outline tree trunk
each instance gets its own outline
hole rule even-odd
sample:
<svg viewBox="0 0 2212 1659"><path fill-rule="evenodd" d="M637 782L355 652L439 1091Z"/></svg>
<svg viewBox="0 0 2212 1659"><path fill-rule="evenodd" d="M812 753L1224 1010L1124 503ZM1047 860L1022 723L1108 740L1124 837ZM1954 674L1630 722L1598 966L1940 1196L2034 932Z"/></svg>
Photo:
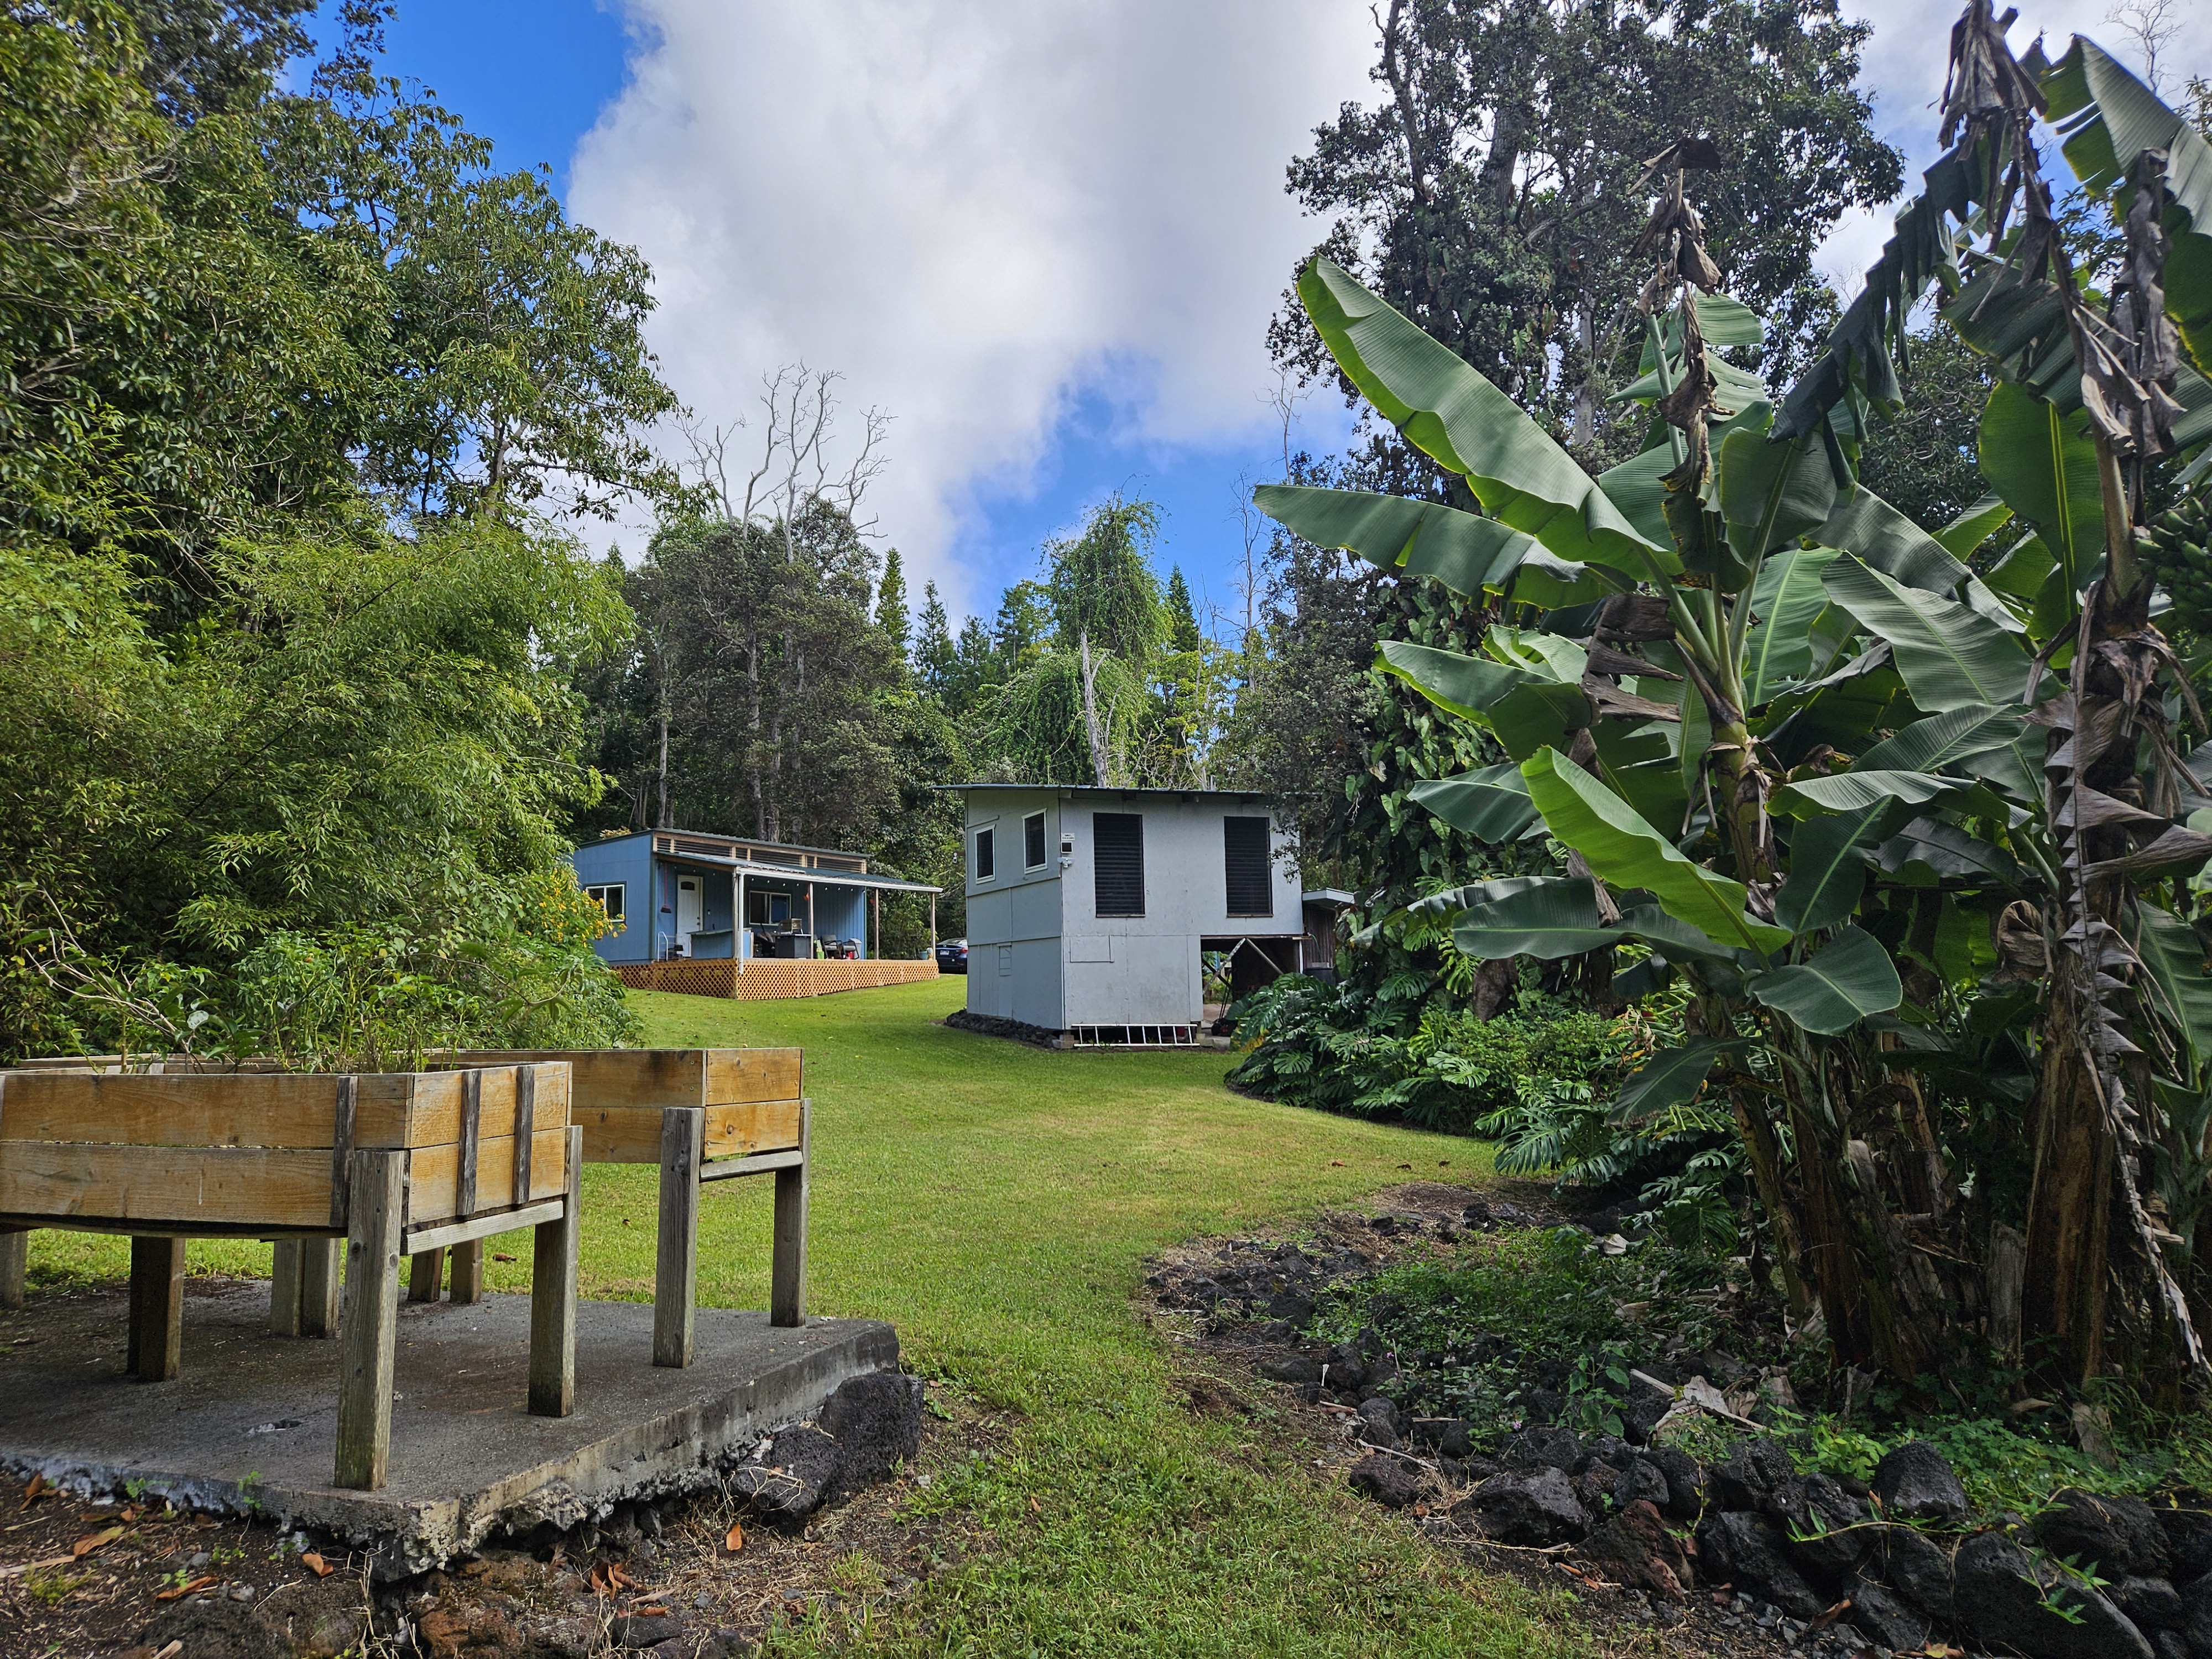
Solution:
<svg viewBox="0 0 2212 1659"><path fill-rule="evenodd" d="M1111 758L1097 705L1093 663L1086 629L1079 634L1083 706L1089 745L1093 765L1095 782L1104 787L1112 781Z"/></svg>

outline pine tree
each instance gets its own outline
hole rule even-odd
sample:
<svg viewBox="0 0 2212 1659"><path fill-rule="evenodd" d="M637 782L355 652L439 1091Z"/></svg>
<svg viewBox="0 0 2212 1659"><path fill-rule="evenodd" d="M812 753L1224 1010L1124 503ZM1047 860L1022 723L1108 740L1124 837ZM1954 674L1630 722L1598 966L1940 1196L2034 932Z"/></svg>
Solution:
<svg viewBox="0 0 2212 1659"><path fill-rule="evenodd" d="M913 651L914 667L924 691L948 706L954 679L955 648L949 623L949 615L933 580L925 582L925 602Z"/></svg>
<svg viewBox="0 0 2212 1659"><path fill-rule="evenodd" d="M958 636L945 702L948 712L957 715L966 712L984 688L1005 683L1006 672L990 629L976 617L967 618Z"/></svg>
<svg viewBox="0 0 2212 1659"><path fill-rule="evenodd" d="M878 595L875 622L893 643L902 663L908 659L911 629L901 555L896 547L888 550Z"/></svg>
<svg viewBox="0 0 2212 1659"><path fill-rule="evenodd" d="M1168 649L1176 654L1197 653L1202 648L1203 638L1195 618L1194 605L1187 582L1178 566L1172 568L1164 600L1167 622Z"/></svg>

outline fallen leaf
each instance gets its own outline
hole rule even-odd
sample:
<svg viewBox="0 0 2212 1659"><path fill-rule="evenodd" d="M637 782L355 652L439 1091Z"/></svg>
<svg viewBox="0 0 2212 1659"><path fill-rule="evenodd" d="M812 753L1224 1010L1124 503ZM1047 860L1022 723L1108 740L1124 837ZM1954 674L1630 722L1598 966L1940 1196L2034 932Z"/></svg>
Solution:
<svg viewBox="0 0 2212 1659"><path fill-rule="evenodd" d="M120 1527L114 1527L95 1534L88 1534L77 1540L72 1547L71 1553L73 1558L80 1559L122 1536L125 1529Z"/></svg>
<svg viewBox="0 0 2212 1659"><path fill-rule="evenodd" d="M657 1605L632 1606L629 1616L641 1618L663 1618L670 1616L666 1607Z"/></svg>
<svg viewBox="0 0 2212 1659"><path fill-rule="evenodd" d="M517 1257L511 1254L494 1252L493 1260L499 1262L510 1263L516 1261Z"/></svg>
<svg viewBox="0 0 2212 1659"><path fill-rule="evenodd" d="M42 1474L33 1475L25 1490L21 1509L28 1510L40 1496L46 1495L49 1489Z"/></svg>
<svg viewBox="0 0 2212 1659"><path fill-rule="evenodd" d="M1032 1495L1029 1499L1029 1504L1033 1514L1041 1515L1041 1506L1037 1498Z"/></svg>
<svg viewBox="0 0 2212 1659"><path fill-rule="evenodd" d="M1346 1167L1344 1161L1333 1159L1329 1163L1329 1167L1335 1168Z"/></svg>
<svg viewBox="0 0 2212 1659"><path fill-rule="evenodd" d="M611 1584L624 1588L635 1588L639 1582L629 1575L619 1564L611 1563L606 1565L607 1577Z"/></svg>
<svg viewBox="0 0 2212 1659"><path fill-rule="evenodd" d="M306 1552L300 1556L301 1563L319 1578L325 1577L331 1575L334 1570L318 1553Z"/></svg>
<svg viewBox="0 0 2212 1659"><path fill-rule="evenodd" d="M121 1512L120 1519L127 1525L134 1523L139 1519L142 1510L135 1505L125 1507Z"/></svg>
<svg viewBox="0 0 2212 1659"><path fill-rule="evenodd" d="M1850 1598L1847 1597L1838 1601L1809 1622L1812 1630L1826 1630L1850 1608L1853 1604Z"/></svg>
<svg viewBox="0 0 2212 1659"><path fill-rule="evenodd" d="M598 1596L605 1597L613 1595L613 1587L606 1579L604 1566L594 1565L588 1573L586 1581Z"/></svg>
<svg viewBox="0 0 2212 1659"><path fill-rule="evenodd" d="M158 1601L173 1601L216 1584L220 1581L215 1574L199 1576L184 1583L158 1593L155 1599Z"/></svg>
<svg viewBox="0 0 2212 1659"><path fill-rule="evenodd" d="M744 1542L744 1536L741 1525L732 1524L726 1537L725 1545L726 1552L733 1554L742 1551Z"/></svg>
<svg viewBox="0 0 2212 1659"><path fill-rule="evenodd" d="M0 1568L0 1578L11 1577L53 1566L67 1564L75 1558L68 1556L59 1556Z"/></svg>

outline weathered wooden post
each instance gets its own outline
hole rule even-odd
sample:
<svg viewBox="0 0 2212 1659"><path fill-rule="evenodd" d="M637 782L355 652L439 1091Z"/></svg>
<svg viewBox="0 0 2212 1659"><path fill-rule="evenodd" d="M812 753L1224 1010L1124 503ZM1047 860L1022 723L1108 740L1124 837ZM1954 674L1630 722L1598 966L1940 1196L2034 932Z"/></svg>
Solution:
<svg viewBox="0 0 2212 1659"><path fill-rule="evenodd" d="M140 1382L173 1380L181 1370L181 1334L186 1242L183 1237L131 1237L127 1370Z"/></svg>
<svg viewBox="0 0 2212 1659"><path fill-rule="evenodd" d="M669 1108L663 1109L659 1205L653 1364L682 1369L692 1364L696 1276L696 1231L706 1112L702 1108Z"/></svg>
<svg viewBox="0 0 2212 1659"><path fill-rule="evenodd" d="M801 1099L799 1122L799 1162L775 1172L771 1307L771 1324L781 1327L797 1327L805 1322L806 1236L811 1134L811 1100Z"/></svg>
<svg viewBox="0 0 2212 1659"><path fill-rule="evenodd" d="M528 1405L531 1414L563 1418L574 1410L582 1129L573 1126L566 1131L565 1205L560 1218L538 1224L534 1229Z"/></svg>
<svg viewBox="0 0 2212 1659"><path fill-rule="evenodd" d="M16 1309L24 1305L27 1256L27 1230L0 1233L0 1308Z"/></svg>
<svg viewBox="0 0 2212 1659"><path fill-rule="evenodd" d="M385 1484L388 1464L397 1316L396 1297L408 1155L404 1151L356 1150L349 1158L349 1224L341 1334L342 1349L334 1486L374 1491Z"/></svg>

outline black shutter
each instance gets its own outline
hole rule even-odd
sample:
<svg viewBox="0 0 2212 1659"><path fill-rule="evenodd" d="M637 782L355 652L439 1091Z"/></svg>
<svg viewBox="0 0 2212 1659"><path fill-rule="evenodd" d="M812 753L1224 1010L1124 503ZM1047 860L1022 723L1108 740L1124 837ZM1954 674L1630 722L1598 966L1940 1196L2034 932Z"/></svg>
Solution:
<svg viewBox="0 0 2212 1659"><path fill-rule="evenodd" d="M1224 821L1227 912L1231 916L1261 917L1273 915L1273 884L1271 877L1269 820L1263 817L1225 817Z"/></svg>
<svg viewBox="0 0 2212 1659"><path fill-rule="evenodd" d="M1046 862L1046 820L1043 812L1028 816L1024 821L1024 868L1033 869L1043 866Z"/></svg>
<svg viewBox="0 0 2212 1659"><path fill-rule="evenodd" d="M1095 914L1099 916L1141 916L1146 914L1143 848L1143 819L1141 814L1097 812L1092 815L1095 873Z"/></svg>

